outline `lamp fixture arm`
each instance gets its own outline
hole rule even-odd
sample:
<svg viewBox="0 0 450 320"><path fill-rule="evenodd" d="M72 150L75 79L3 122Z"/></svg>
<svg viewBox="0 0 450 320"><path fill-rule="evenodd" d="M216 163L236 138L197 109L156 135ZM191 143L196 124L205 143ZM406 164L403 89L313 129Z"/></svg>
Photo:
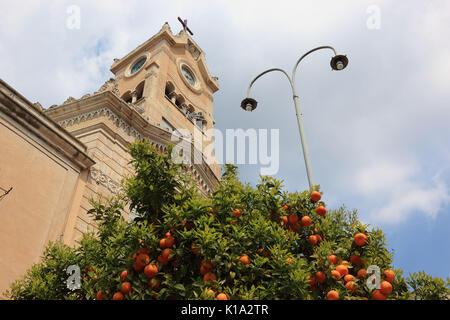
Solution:
<svg viewBox="0 0 450 320"><path fill-rule="evenodd" d="M293 69L291 79L292 77L292 83L295 84L295 75L297 68L299 64L303 59L304 58L311 53L322 49L331 49L334 53L334 55L337 55L337 53L335 49L333 47L329 46L321 46L316 48L315 48L307 52L302 56L299 58Z"/></svg>
<svg viewBox="0 0 450 320"><path fill-rule="evenodd" d="M278 71L283 73L288 79L291 86L292 90L295 96L295 89L292 80L288 74L283 69L275 68L271 68L273 69L269 69L261 73L252 80L249 85L247 92L247 97L250 98L250 91L252 86L258 78L259 78L265 74L274 71Z"/></svg>

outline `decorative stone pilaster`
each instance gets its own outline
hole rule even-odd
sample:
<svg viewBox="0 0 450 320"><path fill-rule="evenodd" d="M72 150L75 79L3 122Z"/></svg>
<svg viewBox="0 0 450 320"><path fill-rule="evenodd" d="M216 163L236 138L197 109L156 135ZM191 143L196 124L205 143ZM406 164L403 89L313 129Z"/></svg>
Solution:
<svg viewBox="0 0 450 320"><path fill-rule="evenodd" d="M156 62L152 62L146 69L145 80L145 82L143 90L143 96L147 98L147 100L144 106L145 111L146 115L149 115L149 109L150 107L149 102L155 99L157 94L156 90L158 89L158 84L159 66Z"/></svg>

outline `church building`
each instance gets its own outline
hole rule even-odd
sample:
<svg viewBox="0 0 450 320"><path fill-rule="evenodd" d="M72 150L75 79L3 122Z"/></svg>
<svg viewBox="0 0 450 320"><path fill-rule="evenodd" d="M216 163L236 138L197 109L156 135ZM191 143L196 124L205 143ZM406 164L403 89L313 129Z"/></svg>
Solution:
<svg viewBox="0 0 450 320"><path fill-rule="evenodd" d="M90 209L89 198L96 198L98 194L110 196L119 192L121 179L132 172L129 165L130 157L126 147L137 139L146 139L160 151L164 151L168 143L176 144L173 139L174 132L183 131L212 142L207 132L214 127L213 106L213 94L219 89L218 78L211 76L206 65L205 54L184 29L174 36L166 22L158 33L120 59L115 59L110 69L115 76L108 80L95 92L86 94L78 99L70 97L60 105L54 105L45 109L38 103L32 103L0 78L0 298L11 282L23 276L33 263L38 262L43 251L49 241L59 241L72 246L76 245L84 232L95 230L95 223L86 213ZM205 152L206 144L195 144L193 140L189 141L189 147L193 150L188 168L197 183L199 192L205 196L216 187L220 179L220 167L213 155ZM127 219L130 214L126 209L124 215Z"/></svg>

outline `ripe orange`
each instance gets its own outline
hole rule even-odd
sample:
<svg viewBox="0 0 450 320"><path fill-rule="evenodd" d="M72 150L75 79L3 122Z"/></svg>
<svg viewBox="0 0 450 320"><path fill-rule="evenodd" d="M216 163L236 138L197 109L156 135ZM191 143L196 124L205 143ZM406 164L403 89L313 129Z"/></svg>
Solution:
<svg viewBox="0 0 450 320"><path fill-rule="evenodd" d="M165 240L165 242L166 248L170 248L174 245L175 241L175 238L174 237L170 235L170 232L169 235Z"/></svg>
<svg viewBox="0 0 450 320"><path fill-rule="evenodd" d="M385 270L384 273L384 280L385 280L391 283L395 280L395 275L394 271L390 270Z"/></svg>
<svg viewBox="0 0 450 320"><path fill-rule="evenodd" d="M124 295L128 294L131 289L131 283L129 282L123 282L121 285L121 291Z"/></svg>
<svg viewBox="0 0 450 320"><path fill-rule="evenodd" d="M238 208L236 208L233 212L233 216L237 218L239 218L242 214L242 210Z"/></svg>
<svg viewBox="0 0 450 320"><path fill-rule="evenodd" d="M302 225L306 227L310 226L312 222L311 218L308 216L303 216L301 220Z"/></svg>
<svg viewBox="0 0 450 320"><path fill-rule="evenodd" d="M207 282L208 281L214 281L216 280L216 276L213 273L209 272L205 274L203 278L203 280Z"/></svg>
<svg viewBox="0 0 450 320"><path fill-rule="evenodd" d="M160 280L155 278L151 278L153 279L150 279L148 284L149 288L156 291L159 287L160 283Z"/></svg>
<svg viewBox="0 0 450 320"><path fill-rule="evenodd" d="M392 291L392 286L390 282L386 281L382 281L380 284L380 292L385 295L389 295Z"/></svg>
<svg viewBox="0 0 450 320"><path fill-rule="evenodd" d="M315 234L315 236L317 240L317 244L320 244L322 242L322 238L319 234Z"/></svg>
<svg viewBox="0 0 450 320"><path fill-rule="evenodd" d="M280 217L282 221L281 221L280 225L283 226L287 224L288 222L288 218L286 216L282 216Z"/></svg>
<svg viewBox="0 0 450 320"><path fill-rule="evenodd" d="M326 207L320 206L316 209L317 214L320 216L325 216L325 215L327 211L325 208Z"/></svg>
<svg viewBox="0 0 450 320"><path fill-rule="evenodd" d="M345 286L350 293L353 293L357 291L357 286L355 282L354 281L350 281L346 283Z"/></svg>
<svg viewBox="0 0 450 320"><path fill-rule="evenodd" d="M205 269L209 271L210 270L211 270L213 266L211 262L206 262L204 258L201 263L202 263L202 265Z"/></svg>
<svg viewBox="0 0 450 320"><path fill-rule="evenodd" d="M336 271L337 271L342 275L340 276L344 276L348 274L348 269L345 265L341 264L336 267Z"/></svg>
<svg viewBox="0 0 450 320"><path fill-rule="evenodd" d="M239 259L239 261L245 265L246 265L250 264L250 260L248 256L249 255L243 254Z"/></svg>
<svg viewBox="0 0 450 320"><path fill-rule="evenodd" d="M153 264L150 264L146 266L144 270L144 274L149 278L153 278L158 272L158 270L157 266Z"/></svg>
<svg viewBox="0 0 450 320"><path fill-rule="evenodd" d="M161 255L159 255L157 259L157 261L164 265L167 265L169 260L163 256Z"/></svg>
<svg viewBox="0 0 450 320"><path fill-rule="evenodd" d="M228 296L224 293L221 293L217 295L216 299L219 300L228 300Z"/></svg>
<svg viewBox="0 0 450 320"><path fill-rule="evenodd" d="M314 235L310 235L312 236L308 236L310 237L308 238L311 245L316 245L318 241L317 237Z"/></svg>
<svg viewBox="0 0 450 320"><path fill-rule="evenodd" d="M289 215L288 220L291 225L295 225L298 221L299 219L297 214L291 214L293 215Z"/></svg>
<svg viewBox="0 0 450 320"><path fill-rule="evenodd" d="M140 266L144 267L149 263L150 259L148 255L146 254L140 254L137 256L136 263L139 267Z"/></svg>
<svg viewBox="0 0 450 320"><path fill-rule="evenodd" d="M290 264L293 262L291 258L287 258L285 261Z"/></svg>
<svg viewBox="0 0 450 320"><path fill-rule="evenodd" d="M150 249L149 248L145 249L146 248L140 248L138 252L140 254L146 254L148 255L150 253Z"/></svg>
<svg viewBox="0 0 450 320"><path fill-rule="evenodd" d="M356 255L352 255L350 259L351 263L355 264L356 265L361 266L362 264L362 260L360 256Z"/></svg>
<svg viewBox="0 0 450 320"><path fill-rule="evenodd" d="M347 282L351 281L356 278L352 275L350 274L348 274L344 276L344 281Z"/></svg>
<svg viewBox="0 0 450 320"><path fill-rule="evenodd" d="M367 276L367 272L366 269L360 269L357 273L357 277L361 279L365 278Z"/></svg>
<svg viewBox="0 0 450 320"><path fill-rule="evenodd" d="M326 276L324 272L320 271L319 271L317 272L316 273L316 278L318 283L324 283L326 280Z"/></svg>
<svg viewBox="0 0 450 320"><path fill-rule="evenodd" d="M215 293L214 290L210 289L206 291L206 295L207 295L213 298L215 297Z"/></svg>
<svg viewBox="0 0 450 320"><path fill-rule="evenodd" d="M336 265L338 262L338 257L335 255L330 255L328 258L329 262L332 264Z"/></svg>
<svg viewBox="0 0 450 320"><path fill-rule="evenodd" d="M208 272L210 271L208 270L203 266L205 265L201 265L200 269L200 273L203 275L207 273Z"/></svg>
<svg viewBox="0 0 450 320"><path fill-rule="evenodd" d="M367 240L367 236L365 234L361 233L357 233L354 237L354 242L359 246L363 246L365 245Z"/></svg>
<svg viewBox="0 0 450 320"><path fill-rule="evenodd" d="M321 198L321 194L319 192L315 191L313 191L310 196L312 201L315 202L319 201Z"/></svg>
<svg viewBox="0 0 450 320"><path fill-rule="evenodd" d="M315 276L312 276L308 275L307 278L309 280L310 286L314 286L316 284L316 280L317 281Z"/></svg>
<svg viewBox="0 0 450 320"><path fill-rule="evenodd" d="M342 276L340 272L336 270L332 270L331 272L332 276L335 280L339 280L341 277Z"/></svg>
<svg viewBox="0 0 450 320"><path fill-rule="evenodd" d="M166 239L164 238L162 239L161 239L159 244L162 249L166 248L167 244L166 246Z"/></svg>
<svg viewBox="0 0 450 320"><path fill-rule="evenodd" d="M172 258L171 253L172 255L172 250L168 248L167 248L162 251L161 255L164 259L171 260Z"/></svg>
<svg viewBox="0 0 450 320"><path fill-rule="evenodd" d="M128 274L127 270L126 270L122 271L122 272L120 276L120 278L122 281L126 281L127 279Z"/></svg>
<svg viewBox="0 0 450 320"><path fill-rule="evenodd" d="M327 300L339 300L339 294L336 290L332 290L327 293Z"/></svg>
<svg viewBox="0 0 450 320"><path fill-rule="evenodd" d="M120 292L116 292L113 296L113 300L122 300L124 299L124 295Z"/></svg>
<svg viewBox="0 0 450 320"><path fill-rule="evenodd" d="M102 292L103 291L98 291L96 296L96 300L104 300L104 298Z"/></svg>
<svg viewBox="0 0 450 320"><path fill-rule="evenodd" d="M386 296L381 293L380 290L374 290L372 293L372 298L376 300L386 300Z"/></svg>

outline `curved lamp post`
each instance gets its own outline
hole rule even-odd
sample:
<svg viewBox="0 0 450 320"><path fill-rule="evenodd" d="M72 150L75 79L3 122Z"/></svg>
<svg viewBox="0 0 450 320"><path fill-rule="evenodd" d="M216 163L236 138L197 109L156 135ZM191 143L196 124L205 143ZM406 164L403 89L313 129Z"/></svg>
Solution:
<svg viewBox="0 0 450 320"><path fill-rule="evenodd" d="M298 65L305 57L311 53L321 49L331 49L334 54L330 62L330 65L333 70L342 70L348 65L348 58L344 55L338 55L335 49L330 46L320 46L309 51L299 58L292 71L292 76L289 76L284 70L277 68L268 69L257 76L250 82L247 93L247 98L243 99L240 107L247 111L253 111L257 106L257 101L250 97L250 91L252 86L256 80L265 74L274 71L280 71L287 77L291 85L297 118L301 141L304 158L307 174L310 189L312 190L313 185L313 180L309 158L309 154L307 149L301 114L298 98L295 87L295 75Z"/></svg>

